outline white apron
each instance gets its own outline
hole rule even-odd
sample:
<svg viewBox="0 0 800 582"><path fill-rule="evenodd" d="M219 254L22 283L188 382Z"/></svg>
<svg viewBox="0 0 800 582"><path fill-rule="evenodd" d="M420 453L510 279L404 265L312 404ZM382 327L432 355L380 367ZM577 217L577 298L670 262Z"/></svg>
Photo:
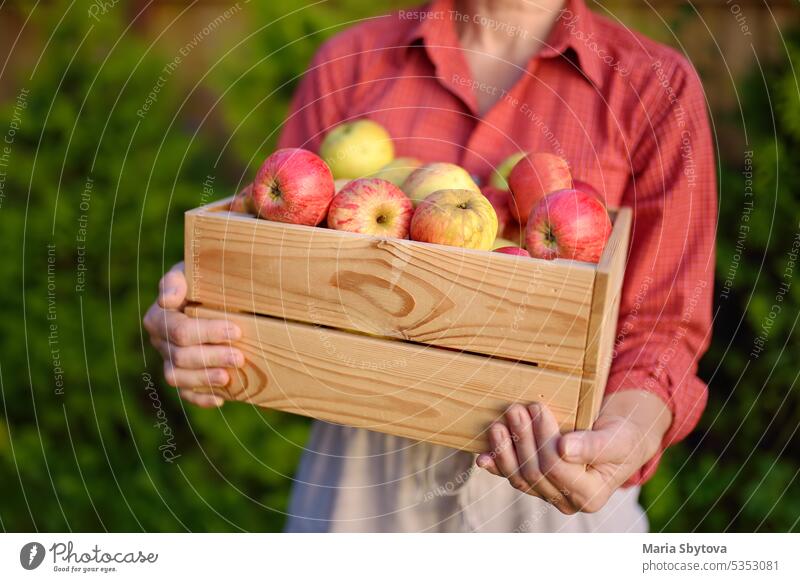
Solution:
<svg viewBox="0 0 800 582"><path fill-rule="evenodd" d="M316 421L294 482L286 529L290 532L646 532L648 528L646 515L638 503L639 487L618 490L601 511L592 514L582 513L566 516L544 501L517 491L504 480L474 466L475 455L374 432Z"/></svg>

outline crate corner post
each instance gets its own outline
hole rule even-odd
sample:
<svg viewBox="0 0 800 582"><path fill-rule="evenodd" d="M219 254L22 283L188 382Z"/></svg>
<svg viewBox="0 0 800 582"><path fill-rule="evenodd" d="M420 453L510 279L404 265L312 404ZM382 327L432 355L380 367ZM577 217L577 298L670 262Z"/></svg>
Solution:
<svg viewBox="0 0 800 582"><path fill-rule="evenodd" d="M576 415L575 430L584 430L591 429L600 409L609 372L616 339L617 322L628 250L632 217L631 208L623 207L614 211L613 229L596 269L592 298L592 309L587 334L583 373Z"/></svg>

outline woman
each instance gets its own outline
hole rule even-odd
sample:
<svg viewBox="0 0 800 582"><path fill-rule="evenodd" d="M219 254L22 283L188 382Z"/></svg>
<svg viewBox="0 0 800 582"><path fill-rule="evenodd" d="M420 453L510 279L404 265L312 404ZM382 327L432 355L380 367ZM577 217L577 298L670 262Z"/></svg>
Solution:
<svg viewBox="0 0 800 582"><path fill-rule="evenodd" d="M610 206L627 205L634 209L634 223L613 363L602 410L593 430L560 435L550 410L538 404L512 407L489 431L491 451L478 456L365 431L316 422L296 480L288 524L289 531L644 531L648 524L637 501L639 485L652 475L664 448L684 437L695 426L705 404L706 388L694 373L709 339L716 195L714 158L702 89L693 69L680 55L589 11L581 0L435 0L429 6L363 22L330 40L320 49L297 92L279 144L316 150L325 131L344 120L370 116L391 131L398 154L458 163L483 179L505 156L518 150L555 152L569 160L574 176L597 187ZM191 388L224 385L230 378L224 368L243 365L243 355L226 343L239 337L241 331L225 322L187 319L181 312L187 286L179 265L162 279L160 296L144 320L156 346L165 357L165 377L187 400L201 406L221 406L219 397L193 393Z"/></svg>

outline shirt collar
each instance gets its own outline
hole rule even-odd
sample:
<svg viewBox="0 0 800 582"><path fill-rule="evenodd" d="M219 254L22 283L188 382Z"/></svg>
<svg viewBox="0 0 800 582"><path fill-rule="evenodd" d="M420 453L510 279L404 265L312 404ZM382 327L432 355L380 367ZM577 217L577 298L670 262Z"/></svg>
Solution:
<svg viewBox="0 0 800 582"><path fill-rule="evenodd" d="M598 87L602 81L601 59L598 53L599 42L594 35L594 15L588 8L583 0L567 0L553 27L543 47L534 58L551 58L566 55L571 50L577 57L577 65L585 76ZM403 43L407 50L421 40L427 47L442 46L457 46L458 40L455 32L454 11L454 0L434 0L413 13L415 23L404 38ZM406 15L412 14L409 10Z"/></svg>

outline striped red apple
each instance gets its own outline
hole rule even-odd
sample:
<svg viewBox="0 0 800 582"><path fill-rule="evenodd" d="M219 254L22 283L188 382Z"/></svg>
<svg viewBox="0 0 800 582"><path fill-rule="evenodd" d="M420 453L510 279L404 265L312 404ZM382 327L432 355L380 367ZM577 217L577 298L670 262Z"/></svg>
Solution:
<svg viewBox="0 0 800 582"><path fill-rule="evenodd" d="M325 162L315 154L305 149L293 148L286 148L278 150L268 157L259 169L253 186L251 198L252 208L259 218L290 223L313 226L321 222L325 217L334 193L334 181L330 170Z"/></svg>
<svg viewBox="0 0 800 582"><path fill-rule="evenodd" d="M595 196L575 189L565 189L550 194L541 199L531 212L526 229L526 246L532 257L550 260L558 258L597 263L601 256L612 229L610 219L605 207Z"/></svg>
<svg viewBox="0 0 800 582"><path fill-rule="evenodd" d="M532 209L543 197L552 192L573 187L569 166L566 160L556 155L548 153L532 153L521 159L514 167L509 175L508 182L513 198L510 207L511 212L521 225L525 226Z"/></svg>
<svg viewBox="0 0 800 582"><path fill-rule="evenodd" d="M333 229L391 238L407 238L411 219L413 214L413 206L411 200L396 186L388 181L380 179L358 179L351 181L340 190L333 199L328 212L327 225Z"/></svg>

